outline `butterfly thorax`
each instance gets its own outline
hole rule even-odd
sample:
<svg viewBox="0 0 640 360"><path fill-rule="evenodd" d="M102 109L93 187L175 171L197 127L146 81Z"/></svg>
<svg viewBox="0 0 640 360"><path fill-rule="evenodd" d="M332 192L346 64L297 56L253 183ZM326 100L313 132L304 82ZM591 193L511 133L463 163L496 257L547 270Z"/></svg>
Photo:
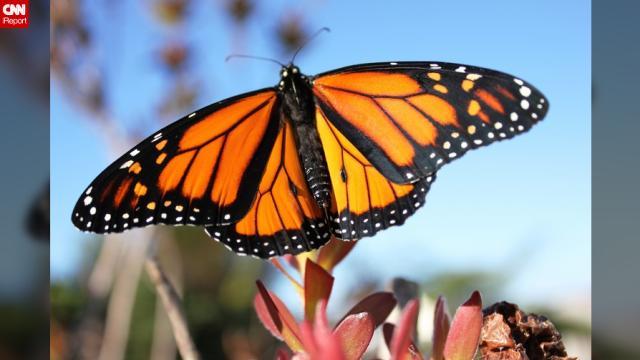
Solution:
<svg viewBox="0 0 640 360"><path fill-rule="evenodd" d="M291 65L282 69L279 89L283 96L283 121L290 121L293 127L299 156L301 161L306 181L317 204L324 209L330 208L330 196L331 192L329 176L321 142L316 129L314 117L315 111L315 105L310 83L308 77L300 73L297 67Z"/></svg>

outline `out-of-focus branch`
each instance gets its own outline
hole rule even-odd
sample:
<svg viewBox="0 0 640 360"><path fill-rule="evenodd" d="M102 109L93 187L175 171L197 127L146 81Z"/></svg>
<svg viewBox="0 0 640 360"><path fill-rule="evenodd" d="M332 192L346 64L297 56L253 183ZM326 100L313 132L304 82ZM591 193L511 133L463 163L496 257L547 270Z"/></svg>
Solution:
<svg viewBox="0 0 640 360"><path fill-rule="evenodd" d="M183 359L192 360L200 359L200 356L196 348L190 335L179 295L169 281L157 260L154 256L149 256L145 263L145 269L156 289L158 295L164 307L169 319L179 351Z"/></svg>
<svg viewBox="0 0 640 360"><path fill-rule="evenodd" d="M177 350L170 323L164 307L159 301L156 301L154 323L153 338L149 358L156 360L172 360L176 359L176 354Z"/></svg>
<svg viewBox="0 0 640 360"><path fill-rule="evenodd" d="M121 258L122 248L122 238L115 236L107 236L103 241L101 249L98 254L96 261L88 278L87 287L92 298L101 300L106 298L114 282L115 272L118 262Z"/></svg>
<svg viewBox="0 0 640 360"><path fill-rule="evenodd" d="M135 295L142 269L143 264L150 241L150 234L144 234L133 241L127 242L126 254L114 284L108 307L106 323L101 349L98 359L103 360L120 359L124 358L130 327L131 315L135 299Z"/></svg>
<svg viewBox="0 0 640 360"><path fill-rule="evenodd" d="M176 343L168 316L164 307L160 299L156 299L153 338L151 349L150 359L167 360L172 360L176 359L177 348ZM167 256L162 258L163 268L168 277L179 295L183 295L182 261L180 256ZM179 251L173 236L166 231L157 231L155 236L154 245L163 248L163 253L172 254L177 254Z"/></svg>

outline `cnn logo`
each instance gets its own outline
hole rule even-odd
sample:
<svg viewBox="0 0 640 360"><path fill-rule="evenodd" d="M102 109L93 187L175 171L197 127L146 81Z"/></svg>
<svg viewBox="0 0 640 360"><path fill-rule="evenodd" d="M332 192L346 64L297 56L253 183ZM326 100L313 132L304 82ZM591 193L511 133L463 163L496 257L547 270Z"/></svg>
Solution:
<svg viewBox="0 0 640 360"><path fill-rule="evenodd" d="M28 0L0 0L1 15L0 23L0 27L7 28L26 28L29 24L29 13Z"/></svg>
<svg viewBox="0 0 640 360"><path fill-rule="evenodd" d="M3 14L9 16L17 15L26 16L26 4L4 4L2 7Z"/></svg>

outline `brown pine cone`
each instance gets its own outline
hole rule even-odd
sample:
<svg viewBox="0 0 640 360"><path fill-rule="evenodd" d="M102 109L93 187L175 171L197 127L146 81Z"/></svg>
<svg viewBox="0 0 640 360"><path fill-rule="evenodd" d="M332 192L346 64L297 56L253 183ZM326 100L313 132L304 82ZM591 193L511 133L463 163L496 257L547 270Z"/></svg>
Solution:
<svg viewBox="0 0 640 360"><path fill-rule="evenodd" d="M564 345L561 340L561 335L552 322L543 316L532 314L526 314L519 309L517 305L506 302L499 302L483 310L484 318L480 344L480 354L482 360L537 360L541 359L550 360L576 360L567 356Z"/></svg>

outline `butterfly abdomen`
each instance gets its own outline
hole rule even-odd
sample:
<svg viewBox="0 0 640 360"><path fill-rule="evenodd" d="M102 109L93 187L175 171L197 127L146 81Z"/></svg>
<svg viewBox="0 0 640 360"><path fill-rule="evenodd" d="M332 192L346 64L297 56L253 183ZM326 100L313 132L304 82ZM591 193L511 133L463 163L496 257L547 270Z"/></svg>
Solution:
<svg viewBox="0 0 640 360"><path fill-rule="evenodd" d="M330 182L328 171L324 163L324 159L321 161L317 161L317 158L309 156L304 156L302 159L303 167L307 183L317 204L322 208L330 208Z"/></svg>
<svg viewBox="0 0 640 360"><path fill-rule="evenodd" d="M322 144L315 126L314 113L315 104L309 84L304 76L298 73L284 79L284 102L283 110L285 117L285 121L291 121L295 131L296 143L306 182L315 201L320 208L326 209L330 208L331 191L329 174L324 155Z"/></svg>
<svg viewBox="0 0 640 360"><path fill-rule="evenodd" d="M320 208L326 209L330 207L330 196L331 192L329 175L318 134L313 127L305 124L297 124L296 129L298 152L301 161L305 179L313 197Z"/></svg>

